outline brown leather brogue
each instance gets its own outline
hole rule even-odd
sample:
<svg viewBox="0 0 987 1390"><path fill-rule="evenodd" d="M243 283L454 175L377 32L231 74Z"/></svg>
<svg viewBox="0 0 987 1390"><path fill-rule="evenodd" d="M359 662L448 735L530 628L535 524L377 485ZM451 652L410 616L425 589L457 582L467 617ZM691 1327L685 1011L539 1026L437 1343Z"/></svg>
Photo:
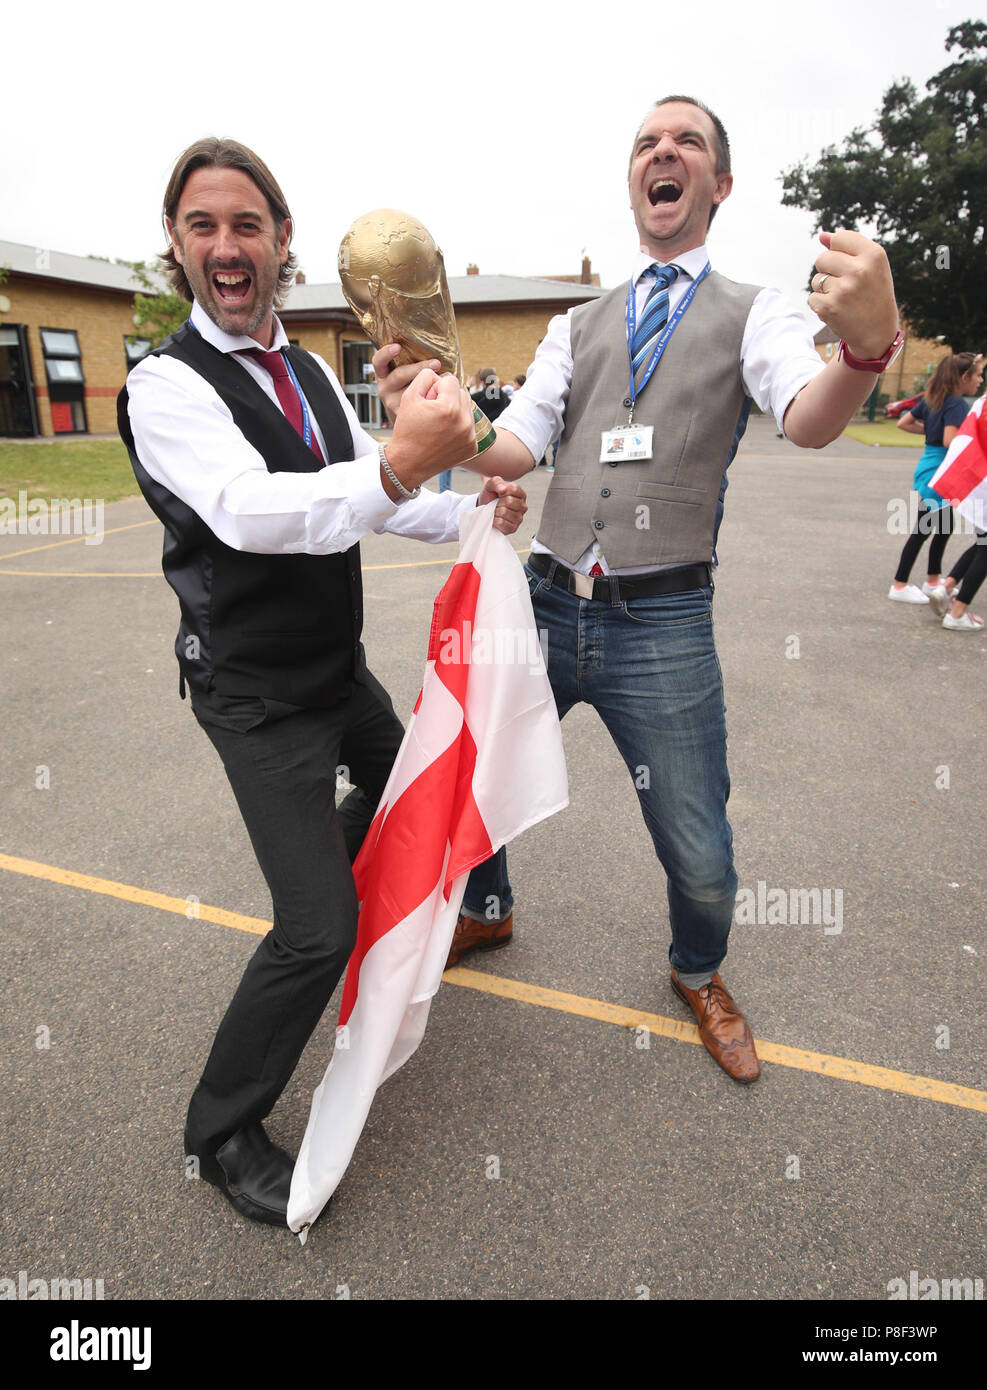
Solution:
<svg viewBox="0 0 987 1390"><path fill-rule="evenodd" d="M506 946L511 940L513 928L513 913L503 921L478 921L460 913L445 968L448 969L456 965L463 956L472 950L488 950Z"/></svg>
<svg viewBox="0 0 987 1390"><path fill-rule="evenodd" d="M755 1081L760 1074L760 1066L751 1032L744 1016L737 1007L726 989L718 973L714 974L709 984L693 990L683 985L673 969L670 977L673 990L692 1010L698 1022L701 1039L706 1048L721 1067L736 1081L745 1084Z"/></svg>

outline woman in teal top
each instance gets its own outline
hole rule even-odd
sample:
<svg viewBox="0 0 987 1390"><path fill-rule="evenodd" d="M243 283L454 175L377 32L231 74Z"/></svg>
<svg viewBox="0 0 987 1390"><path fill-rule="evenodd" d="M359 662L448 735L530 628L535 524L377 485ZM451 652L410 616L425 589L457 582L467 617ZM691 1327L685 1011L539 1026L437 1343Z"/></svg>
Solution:
<svg viewBox="0 0 987 1390"><path fill-rule="evenodd" d="M939 586L942 556L952 528L952 510L929 485L958 429L965 419L968 407L962 398L964 394L976 395L983 377L981 358L971 352L947 355L938 365L921 400L898 420L898 427L908 432L925 434L926 444L915 470L913 484L921 499L914 527L902 550L897 570L888 597L895 601L927 605L929 594ZM921 589L908 583L910 573L921 547L931 534L933 538L930 546L927 578Z"/></svg>

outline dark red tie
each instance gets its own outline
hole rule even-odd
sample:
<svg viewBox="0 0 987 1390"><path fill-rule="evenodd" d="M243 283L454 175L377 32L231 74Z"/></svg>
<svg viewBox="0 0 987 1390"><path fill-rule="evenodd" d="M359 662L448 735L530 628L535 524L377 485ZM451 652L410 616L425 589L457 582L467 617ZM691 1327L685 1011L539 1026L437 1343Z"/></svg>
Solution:
<svg viewBox="0 0 987 1390"><path fill-rule="evenodd" d="M259 349L252 349L248 352L269 372L272 377L277 397L287 419L299 436L304 438L302 404L288 370L283 354L276 351L266 352ZM325 460L313 430L311 436L311 449L323 465Z"/></svg>

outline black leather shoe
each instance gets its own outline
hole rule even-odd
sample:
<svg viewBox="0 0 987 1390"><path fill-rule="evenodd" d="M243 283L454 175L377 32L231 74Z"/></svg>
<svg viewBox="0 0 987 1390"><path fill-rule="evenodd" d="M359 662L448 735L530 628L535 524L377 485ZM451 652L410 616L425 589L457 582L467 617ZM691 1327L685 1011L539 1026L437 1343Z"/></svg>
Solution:
<svg viewBox="0 0 987 1390"><path fill-rule="evenodd" d="M271 1142L259 1122L241 1129L212 1154L196 1153L186 1127L184 1139L186 1153L198 1158L200 1176L219 1189L237 1211L253 1220L279 1225L287 1225L287 1211L294 1161L286 1152Z"/></svg>

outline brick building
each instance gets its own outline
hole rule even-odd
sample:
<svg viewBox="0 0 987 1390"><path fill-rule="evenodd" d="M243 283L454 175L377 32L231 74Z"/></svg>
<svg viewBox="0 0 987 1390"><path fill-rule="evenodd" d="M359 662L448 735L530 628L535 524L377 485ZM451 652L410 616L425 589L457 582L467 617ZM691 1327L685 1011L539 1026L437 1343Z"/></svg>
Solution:
<svg viewBox="0 0 987 1390"><path fill-rule="evenodd" d="M139 287L128 267L0 240L0 266L7 274L0 288L0 436L12 437L77 433L108 433L116 430L115 399L131 366L150 345L131 347L126 340L134 334L134 294Z"/></svg>
<svg viewBox="0 0 987 1390"><path fill-rule="evenodd" d="M128 371L151 344L134 341L133 296L140 287L126 266L0 240L0 265L8 274L0 289L0 437L116 432L115 400ZM585 257L579 275L540 278L481 274L472 264L465 276L449 278L466 374L490 367L505 382L526 371L552 316L603 292ZM370 365L373 349L349 309L338 284L308 284L300 276L280 316L292 341L323 356L335 370L363 423L373 428L381 423L380 407ZM913 337L906 332L906 349L881 381L879 389L893 399L912 394L914 380L951 349L945 344ZM836 351L837 338L825 327L814 340L821 357L828 361Z"/></svg>
<svg viewBox="0 0 987 1390"><path fill-rule="evenodd" d="M8 274L0 289L0 437L116 432L116 397L130 368L151 345L145 341L134 343L133 298L139 287L128 267L0 240L0 265ZM575 277L570 281L472 273L449 279L466 374L490 366L506 382L526 370L552 316L601 293L599 286ZM302 279L295 285L280 316L291 340L324 357L337 373L364 424L380 424L380 407L369 366L373 350L349 309L338 284L308 284Z"/></svg>

